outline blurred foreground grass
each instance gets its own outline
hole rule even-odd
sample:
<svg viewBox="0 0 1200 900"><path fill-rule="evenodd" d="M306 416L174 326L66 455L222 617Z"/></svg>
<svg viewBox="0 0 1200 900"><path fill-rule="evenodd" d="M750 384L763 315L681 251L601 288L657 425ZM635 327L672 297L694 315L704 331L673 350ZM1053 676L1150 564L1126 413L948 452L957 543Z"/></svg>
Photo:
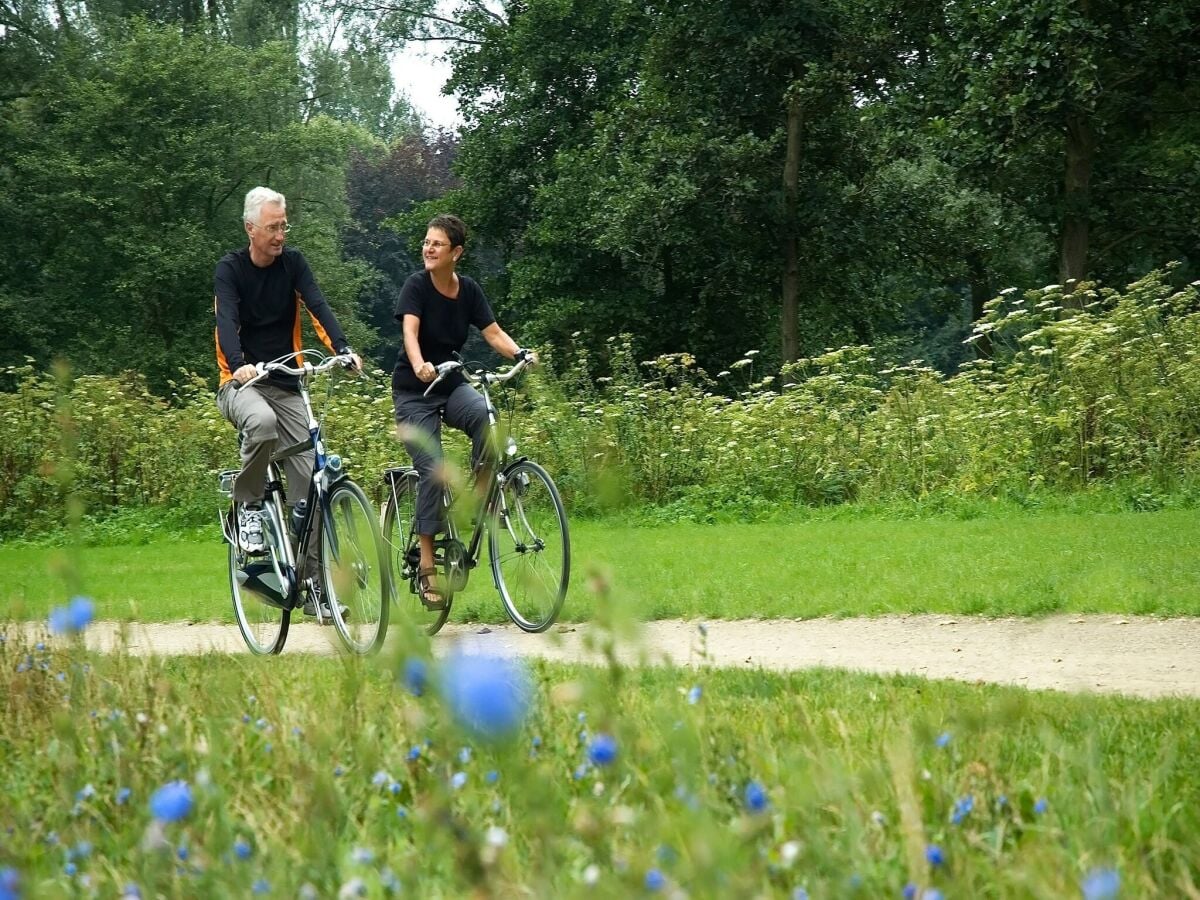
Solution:
<svg viewBox="0 0 1200 900"><path fill-rule="evenodd" d="M1177 700L1148 702L820 671L780 675L749 671L534 666L525 723L495 743L468 735L452 722L437 689L440 670L421 641L394 659L208 657L159 659L90 655L71 645L27 646L12 634L0 646L0 717L0 864L30 897L116 896L133 884L142 896L385 897L397 892L425 897L712 896L900 897L906 884L956 897L1068 897L1116 877L1123 897L1194 896L1200 863L1200 703ZM147 805L156 789L175 780L186 782L194 803L177 821L155 822Z"/></svg>
<svg viewBox="0 0 1200 900"><path fill-rule="evenodd" d="M849 616L904 612L993 615L1033 615L1054 612L1101 612L1171 616L1200 614L1200 546L1191 536L1200 533L1200 509L1145 512L1006 512L969 519L872 517L747 524L633 526L613 520L572 521L573 583L562 615L566 621L592 618L595 604L585 585L588 571L600 571L649 618L713 618ZM148 621L231 621L226 549L213 531L136 544L63 548L24 544L0 545L0 605L10 617L39 619L74 592L60 572L74 572L96 601L99 618ZM456 601L452 620L504 621L485 559Z"/></svg>

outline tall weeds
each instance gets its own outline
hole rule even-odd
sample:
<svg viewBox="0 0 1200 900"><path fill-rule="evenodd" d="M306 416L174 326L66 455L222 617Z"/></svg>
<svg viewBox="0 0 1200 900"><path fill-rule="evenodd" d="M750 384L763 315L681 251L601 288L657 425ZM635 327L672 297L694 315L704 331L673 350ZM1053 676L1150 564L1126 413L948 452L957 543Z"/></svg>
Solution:
<svg viewBox="0 0 1200 900"><path fill-rule="evenodd" d="M714 376L702 371L687 352L638 362L627 337L612 337L602 349L576 350L528 379L520 393L497 391L504 425L513 429L522 452L538 459L552 471L576 516L631 506L660 506L664 515L696 518L715 509L750 515L783 507L958 495L1020 498L1109 484L1136 485L1134 502L1151 505L1194 477L1200 457L1200 300L1196 283L1176 292L1158 271L1120 291L1084 285L1067 309L1060 286L1003 294L991 301L971 340L987 339L991 354L946 377L919 361L893 366L877 361L870 346L843 347L788 365L780 372L760 372L755 350ZM93 519L130 507L154 508L182 523L206 522L215 507L213 472L236 463L236 441L200 377L187 376L169 400L153 396L139 378L75 377L68 390L78 449L76 490ZM0 535L30 534L55 528L65 516L52 473L58 435L56 381L30 365L5 371L13 388L0 396ZM315 397L327 417L327 445L344 456L355 478L369 487L385 464L408 462L394 435L386 375L366 381L342 380L327 396L319 389ZM609 376L594 378L593 353L605 353Z"/></svg>

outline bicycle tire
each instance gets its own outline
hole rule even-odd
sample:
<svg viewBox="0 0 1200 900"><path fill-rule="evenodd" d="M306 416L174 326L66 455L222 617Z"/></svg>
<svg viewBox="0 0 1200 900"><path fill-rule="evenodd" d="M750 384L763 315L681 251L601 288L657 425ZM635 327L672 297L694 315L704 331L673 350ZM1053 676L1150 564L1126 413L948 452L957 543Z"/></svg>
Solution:
<svg viewBox="0 0 1200 900"><path fill-rule="evenodd" d="M231 594L235 617L241 634L250 651L255 655L275 655L281 652L288 636L291 612L271 605L249 590L242 589L239 573L245 573L255 558L244 553L237 544L237 518L236 504L230 508L231 525L230 533L235 539L229 546L229 574ZM271 529L276 527L277 515L272 517ZM268 510L269 504L264 504L264 511ZM272 546L271 554L277 550ZM278 512L271 507L271 512Z"/></svg>
<svg viewBox="0 0 1200 900"><path fill-rule="evenodd" d="M414 595L414 602L401 605L402 614L409 618L431 636L440 630L448 618L454 593L447 593L445 605L439 610L430 610L420 600L416 577L419 566L419 550L418 537L412 530L419 477L415 469L389 475L390 484L385 485L386 498L381 516L382 529L398 605L400 601L399 585L407 584L409 594ZM443 585L448 585L448 580L443 572Z"/></svg>
<svg viewBox="0 0 1200 900"><path fill-rule="evenodd" d="M570 572L570 537L565 511L557 488L548 473L539 464L522 459L504 471L504 483L489 521L489 550L493 578L507 613L517 626L526 632L543 632L556 621L566 596Z"/></svg>
<svg viewBox="0 0 1200 900"><path fill-rule="evenodd" d="M331 488L327 499L328 513L321 526L320 558L324 597L328 601L335 627L347 649L358 656L377 652L385 639L389 616L390 574L386 552L372 505L359 487L348 479L342 479ZM343 605L348 609L348 617L340 610Z"/></svg>

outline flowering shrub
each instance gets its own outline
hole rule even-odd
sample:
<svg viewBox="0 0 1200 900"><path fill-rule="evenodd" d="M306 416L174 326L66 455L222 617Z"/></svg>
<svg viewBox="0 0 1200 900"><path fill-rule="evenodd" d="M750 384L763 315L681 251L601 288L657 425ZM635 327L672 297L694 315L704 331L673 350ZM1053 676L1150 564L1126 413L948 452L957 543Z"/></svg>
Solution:
<svg viewBox="0 0 1200 900"><path fill-rule="evenodd" d="M1043 490L1068 491L1099 484L1135 485L1128 500L1137 508L1151 507L1195 473L1200 455L1200 302L1195 284L1174 292L1162 273L1153 273L1121 291L1083 286L1070 299L1083 308L1067 308L1061 287L1004 292L989 304L970 341L986 340L992 354L947 377L920 362L884 366L866 346L843 347L787 365L781 372L762 372L754 350L712 377L685 352L637 363L626 338L611 337L604 348L612 375L594 379L592 357L585 348L543 367L517 390L499 388L493 396L521 449L551 470L574 516L633 506L658 506L666 517L703 519L722 509L747 518L790 506L963 496L1024 498ZM237 463L235 437L201 378L189 377L169 400L152 396L138 377L57 380L28 366L6 371L15 389L0 395L0 535L39 532L62 524L70 495L98 519L118 509L151 507L192 525L212 520L219 503L213 473ZM387 376L379 371L370 380L343 379L328 394L318 386L313 398L326 417L326 445L345 459L351 474L371 493L385 465L409 462L394 433ZM446 436L452 455L464 460L467 445L455 431Z"/></svg>

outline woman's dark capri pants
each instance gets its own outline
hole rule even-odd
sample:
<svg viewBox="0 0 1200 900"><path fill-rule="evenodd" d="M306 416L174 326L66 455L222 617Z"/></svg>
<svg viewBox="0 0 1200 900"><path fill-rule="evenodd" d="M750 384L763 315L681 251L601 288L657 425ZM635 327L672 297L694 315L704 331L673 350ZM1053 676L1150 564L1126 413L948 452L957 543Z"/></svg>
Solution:
<svg viewBox="0 0 1200 900"><path fill-rule="evenodd" d="M472 441L472 467L486 457L489 419L486 402L481 394L465 382L456 388L447 396L434 393L427 397L415 391L393 391L393 398L396 424L404 427L400 434L419 474L419 480L416 504L415 531L419 534L433 535L443 531L443 514L441 469L443 454L441 443L441 421L468 434Z"/></svg>

